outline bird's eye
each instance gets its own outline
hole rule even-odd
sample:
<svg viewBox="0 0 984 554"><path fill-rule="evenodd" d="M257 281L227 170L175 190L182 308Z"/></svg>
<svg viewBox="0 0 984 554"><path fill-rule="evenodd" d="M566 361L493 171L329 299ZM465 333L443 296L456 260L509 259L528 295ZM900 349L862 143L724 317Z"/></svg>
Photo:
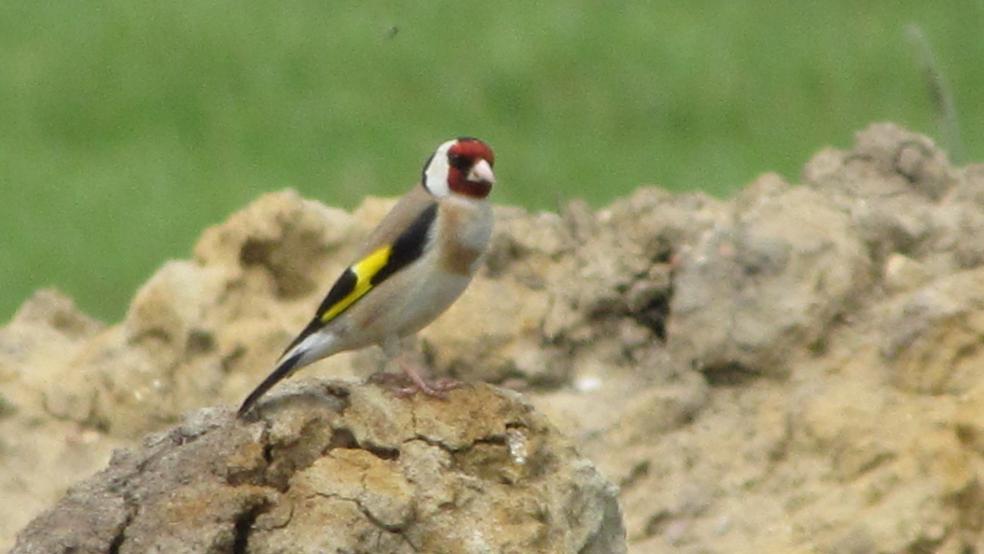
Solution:
<svg viewBox="0 0 984 554"><path fill-rule="evenodd" d="M459 154L453 153L449 153L448 157L449 165L460 169L467 165L467 161L465 157Z"/></svg>

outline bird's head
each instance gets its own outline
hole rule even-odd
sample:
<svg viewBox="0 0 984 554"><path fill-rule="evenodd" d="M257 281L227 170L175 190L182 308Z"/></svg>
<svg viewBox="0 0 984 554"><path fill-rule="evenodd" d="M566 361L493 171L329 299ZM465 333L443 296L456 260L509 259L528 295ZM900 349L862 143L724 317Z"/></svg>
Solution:
<svg viewBox="0 0 984 554"><path fill-rule="evenodd" d="M487 197L495 183L495 176L493 172L494 154L491 148L479 139L468 137L462 137L442 143L424 165L422 178L423 186L434 196L441 197L456 195L474 199L483 199Z"/></svg>

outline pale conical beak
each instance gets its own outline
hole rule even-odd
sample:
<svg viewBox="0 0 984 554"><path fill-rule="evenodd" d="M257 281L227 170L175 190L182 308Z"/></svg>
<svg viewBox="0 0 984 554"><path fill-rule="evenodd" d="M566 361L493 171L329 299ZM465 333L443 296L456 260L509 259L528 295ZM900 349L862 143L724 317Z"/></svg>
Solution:
<svg viewBox="0 0 984 554"><path fill-rule="evenodd" d="M467 176L468 181L480 183L486 183L490 185L495 185L495 176L489 163L485 159L481 159L473 165Z"/></svg>

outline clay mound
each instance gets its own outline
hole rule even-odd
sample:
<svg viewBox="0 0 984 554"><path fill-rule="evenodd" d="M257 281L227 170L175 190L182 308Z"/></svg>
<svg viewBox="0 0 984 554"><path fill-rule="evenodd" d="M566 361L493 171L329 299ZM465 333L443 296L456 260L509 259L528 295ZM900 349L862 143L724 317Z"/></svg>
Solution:
<svg viewBox="0 0 984 554"><path fill-rule="evenodd" d="M598 212L574 201L557 214L498 207L496 232L487 265L457 305L420 335L419 350L438 374L518 388L618 486L632 552L984 552L984 292L984 165L955 168L929 139L889 125L875 125L859 134L852 150L823 150L806 165L798 187L767 173L730 201L644 188ZM309 316L334 277L391 201L370 199L352 215L285 192L267 195L203 235L192 260L167 263L137 294L123 323L106 328L86 318L55 292L38 293L0 333L0 494L12 499L0 507L0 548L72 483L103 467L111 449L179 422L185 412L218 403L234 405L267 373L274 358ZM378 354L368 351L333 358L304 371L311 377L358 378L379 368Z"/></svg>
<svg viewBox="0 0 984 554"><path fill-rule="evenodd" d="M117 453L106 470L73 488L55 507L38 518L22 532L12 553L68 552L171 553L224 552L274 553L362 552L366 553L571 552L602 554L625 552L625 537L614 488L517 394L483 385L455 390L444 403L426 399L401 400L378 387L325 383L296 387L263 403L259 422L237 421L231 409L205 409L191 415L179 426L145 440L141 448Z"/></svg>

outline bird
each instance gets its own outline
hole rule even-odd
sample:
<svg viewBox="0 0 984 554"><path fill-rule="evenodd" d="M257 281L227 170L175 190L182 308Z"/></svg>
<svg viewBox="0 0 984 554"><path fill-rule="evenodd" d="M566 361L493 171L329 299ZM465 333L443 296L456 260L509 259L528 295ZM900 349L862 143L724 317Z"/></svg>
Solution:
<svg viewBox="0 0 984 554"><path fill-rule="evenodd" d="M310 321L285 349L275 364L275 369L245 398L238 411L239 418L245 416L261 397L275 385L302 368L334 354L379 345L389 361L397 361L410 383L405 392L441 397L458 383L447 381L428 383L413 364L406 360L402 345L403 339L416 333L448 309L465 290L483 261L493 231L493 214L488 197L495 183L493 150L483 141L472 137L461 137L441 143L425 162L419 182L400 199L371 233L352 263L337 278Z"/></svg>

